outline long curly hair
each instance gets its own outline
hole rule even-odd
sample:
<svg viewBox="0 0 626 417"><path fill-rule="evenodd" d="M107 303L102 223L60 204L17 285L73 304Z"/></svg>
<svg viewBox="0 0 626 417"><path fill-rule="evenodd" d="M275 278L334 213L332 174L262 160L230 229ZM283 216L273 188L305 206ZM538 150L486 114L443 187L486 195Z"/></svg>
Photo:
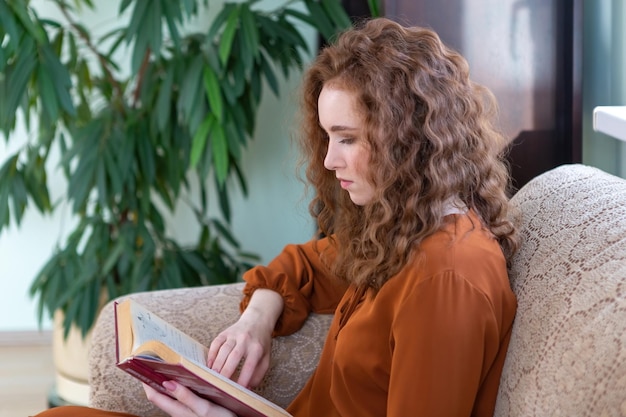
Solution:
<svg viewBox="0 0 626 417"><path fill-rule="evenodd" d="M302 89L302 118L300 142L307 180L315 191L309 209L319 227L319 232L333 239L338 253L331 266L338 276L354 284L379 288L406 264L422 240L442 227L448 200L457 198L474 211L499 242L508 261L518 246L516 228L510 217L508 190L510 179L504 156L507 141L494 125L497 109L495 98L487 88L470 81L468 63L462 56L444 45L436 33L421 27L405 27L386 18L365 20L339 36L335 43L324 48L305 73ZM377 194L370 204L358 207L340 187L333 172L323 168L327 147L327 135L319 124L318 96L326 83L355 94L358 110L363 118L363 139L370 145L369 178Z"/></svg>

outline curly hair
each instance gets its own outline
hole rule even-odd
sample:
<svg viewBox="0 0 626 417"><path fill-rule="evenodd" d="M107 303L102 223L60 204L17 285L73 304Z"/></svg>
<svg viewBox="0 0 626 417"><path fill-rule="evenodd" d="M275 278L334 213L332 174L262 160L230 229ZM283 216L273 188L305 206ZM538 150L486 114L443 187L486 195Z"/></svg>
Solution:
<svg viewBox="0 0 626 417"><path fill-rule="evenodd" d="M470 81L468 63L461 55L444 45L436 33L421 27L405 27L386 18L377 18L363 21L339 36L335 43L322 49L305 74L302 89L302 132L300 142L307 179L315 192L309 208L319 227L319 232L334 240L337 254L332 266L338 276L354 284L379 288L404 266L421 241L442 227L446 202L453 198L461 200L468 208L474 210L499 243L508 262L518 245L515 224L511 221L508 195L510 179L504 153L507 144L505 138L493 125L498 110L495 98L487 88ZM324 159L327 149L327 135L319 124L318 99L323 86L328 83L355 94L359 113L363 116L363 139L370 145L369 178L376 191L374 202L361 206L355 205L340 187L333 173L324 168Z"/></svg>

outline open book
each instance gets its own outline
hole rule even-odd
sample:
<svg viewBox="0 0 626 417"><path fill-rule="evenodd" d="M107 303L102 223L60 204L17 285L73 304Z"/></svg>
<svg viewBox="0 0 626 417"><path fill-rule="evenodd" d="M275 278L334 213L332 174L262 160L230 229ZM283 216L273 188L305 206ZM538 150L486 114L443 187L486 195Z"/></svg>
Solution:
<svg viewBox="0 0 626 417"><path fill-rule="evenodd" d="M117 363L118 367L159 391L168 394L162 386L163 381L174 380L189 388L199 395L225 407L242 417L291 417L286 411L250 390L223 376L206 366L208 348L179 330L131 298L115 304Z"/></svg>

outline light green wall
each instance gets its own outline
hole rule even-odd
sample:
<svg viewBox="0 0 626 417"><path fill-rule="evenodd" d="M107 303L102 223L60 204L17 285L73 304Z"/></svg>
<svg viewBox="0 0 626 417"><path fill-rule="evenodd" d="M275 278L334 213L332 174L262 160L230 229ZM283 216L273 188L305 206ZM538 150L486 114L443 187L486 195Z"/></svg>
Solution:
<svg viewBox="0 0 626 417"><path fill-rule="evenodd" d="M313 225L307 213L306 202L303 198L304 187L295 178L295 151L290 144L290 139L296 107L295 99L299 77L295 72L290 80L284 81L281 98L277 99L266 88L261 107L256 135L244 157L245 173L248 179L249 197L244 199L238 190L233 193L233 225L235 236L241 241L243 250L259 254L265 263L279 252L285 244L302 242L310 238L313 232ZM26 295L32 279L48 258L60 236L69 230L72 220L67 209L62 203L54 217L43 218L33 211L28 212L20 229L11 228L0 236L0 331L24 331L37 329L34 302ZM87 22L93 27L104 31L115 19L119 1L100 1L97 12L88 14ZM169 227L170 233L184 241L188 235L190 241L197 235L188 213L181 208L171 220ZM65 182L60 172L48 179L53 198L61 198ZM32 0L41 16L50 16L51 7L47 0ZM19 139L27 134L21 129L11 138L11 146L18 146ZM0 141L0 161L11 151L6 148L4 141ZM271 7L281 3L277 0L264 0L263 6ZM219 10L218 3L212 0L210 4L210 14ZM314 35L303 28L308 39L313 43ZM43 328L50 328L49 323L45 323ZM204 24L200 19L195 25Z"/></svg>
<svg viewBox="0 0 626 417"><path fill-rule="evenodd" d="M597 167L619 176L626 177L626 144L604 134L593 131L592 116L594 107L602 105L626 105L626 8L624 0L584 0L583 72L583 163Z"/></svg>

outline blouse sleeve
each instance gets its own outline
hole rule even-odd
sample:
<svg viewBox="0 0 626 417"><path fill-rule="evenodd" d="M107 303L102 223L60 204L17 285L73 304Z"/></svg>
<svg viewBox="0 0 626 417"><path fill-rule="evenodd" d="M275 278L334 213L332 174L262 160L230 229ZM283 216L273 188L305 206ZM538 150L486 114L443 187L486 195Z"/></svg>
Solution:
<svg viewBox="0 0 626 417"><path fill-rule="evenodd" d="M387 416L469 416L486 374L485 365L495 362L503 336L498 311L484 293L450 271L421 283L397 308L392 328L392 357Z"/></svg>
<svg viewBox="0 0 626 417"><path fill-rule="evenodd" d="M242 311L246 308L254 291L259 288L271 289L281 294L284 300L284 308L275 328L274 335L288 335L298 330L303 324L310 312L333 314L347 287L331 274L327 266L327 262L332 260L334 253L327 238L310 241L304 244L286 246L281 253L266 266L256 266L245 273L243 277L246 282L244 289L244 296L239 307Z"/></svg>

